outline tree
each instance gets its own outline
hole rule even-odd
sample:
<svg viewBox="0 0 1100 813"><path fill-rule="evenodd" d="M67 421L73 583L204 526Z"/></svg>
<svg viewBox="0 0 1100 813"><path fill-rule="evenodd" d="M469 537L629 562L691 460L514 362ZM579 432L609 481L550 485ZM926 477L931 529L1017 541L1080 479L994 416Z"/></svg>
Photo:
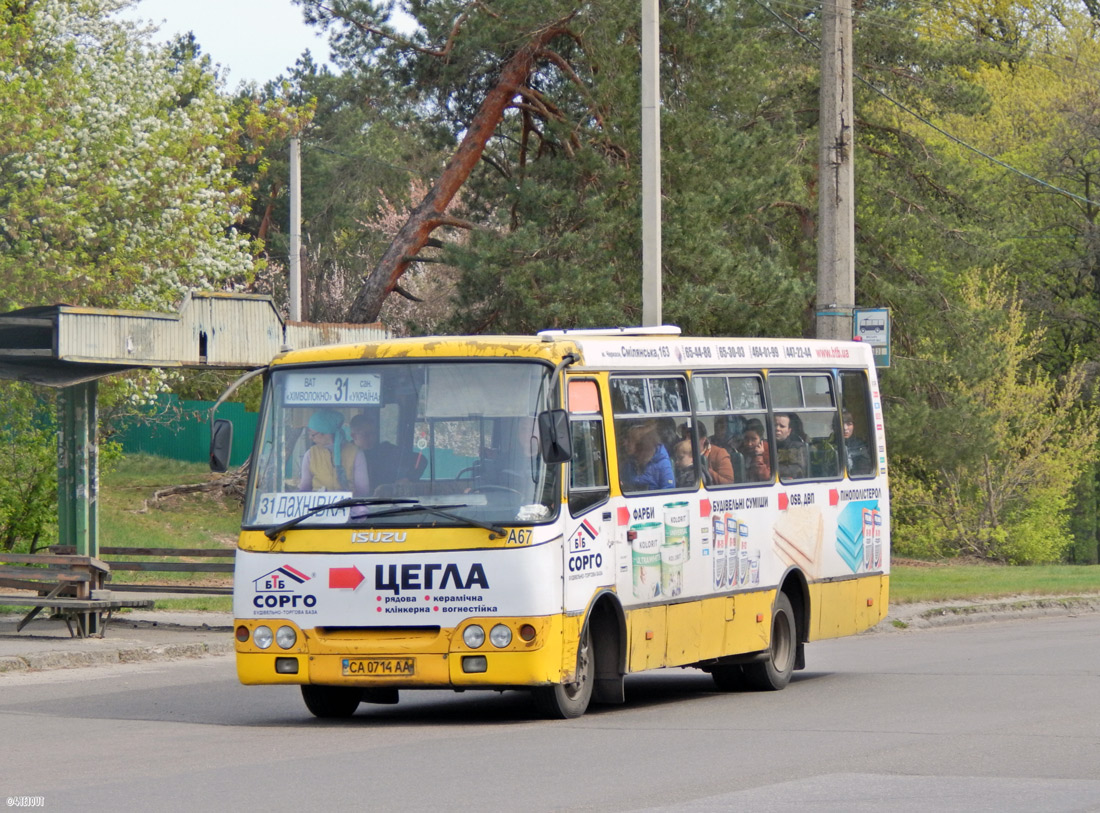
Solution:
<svg viewBox="0 0 1100 813"><path fill-rule="evenodd" d="M287 74L244 96L267 105L281 100L294 108L309 108L311 117L301 130L301 165L303 316L309 321L342 321L364 273L364 265L379 257L400 226L391 224L393 211L406 208L411 188L441 163L431 133L425 132L400 104L400 96L353 71L336 76L304 55ZM259 272L253 291L271 293L278 304L287 303L289 197L287 188L288 166L286 137L272 140L261 165L238 165L237 176L256 193L253 207L242 228L263 244L267 267Z"/></svg>
<svg viewBox="0 0 1100 813"><path fill-rule="evenodd" d="M1019 278L1025 296L1048 329L1044 361L1053 370L1065 370L1080 346L1095 352L1100 341L1100 202L1100 64L1100 42L1092 20L1066 13L1027 61L1015 65L989 64L974 74L990 96L991 106L982 118L965 121L948 120L968 141L1031 177L1005 173L1000 165L984 162L978 167L996 200L1000 216L1012 229L1006 244L1005 261Z"/></svg>
<svg viewBox="0 0 1100 813"><path fill-rule="evenodd" d="M1003 271L985 275L973 270L963 273L949 303L944 303L943 333L922 339L916 356L890 372L898 389L909 393L890 408L894 463L895 546L900 555L968 555L1014 563L1056 562L1072 542L1068 528L1075 484L1097 458L1098 410L1089 396L1085 366L1078 362L1059 380L1047 374L1035 362L1042 346L1042 332L1029 329L1020 298Z"/></svg>
<svg viewBox="0 0 1100 813"><path fill-rule="evenodd" d="M0 479L0 550L10 551L19 543L25 542L33 551L43 534L48 534L56 520L57 481L55 428L48 402L40 402L27 384L0 380L0 466L6 475Z"/></svg>
<svg viewBox="0 0 1100 813"><path fill-rule="evenodd" d="M248 189L235 181L232 171L239 161L259 161L277 110L249 102L236 105L220 93L220 81L191 39L155 47L147 30L112 18L121 0L11 0L0 5L0 311L48 303L171 310L190 288L209 289L246 284L255 268L250 241L235 228L248 202ZM56 488L54 443L40 404L20 385L0 381L7 486L0 490L0 545L33 544L53 516ZM156 387L164 377L149 373L103 387L100 400L105 408Z"/></svg>
<svg viewBox="0 0 1100 813"><path fill-rule="evenodd" d="M378 303L431 234L442 246L442 260L463 270L451 329L482 331L636 322L640 315L638 12L633 4L613 2L594 7L562 2L547 6L444 3L413 7L419 27L405 34L388 25L389 5L302 0L308 15L331 26L344 63L365 82L388 83L418 119L450 132L455 144L487 129L471 127L504 76L504 67L531 42L539 45L529 70L505 104L475 166L463 161L463 203L441 212L442 196L432 198L408 226L415 239L397 244L364 284L362 299ZM815 268L817 52L798 36L813 41L819 21L814 13L785 18L754 3L711 4L668 3L661 10L665 301L667 318L692 332L788 335L811 331ZM871 159L874 183L861 188L861 210L874 217L861 248L874 272L881 266L893 299L922 283L921 255L902 256L893 241L956 258L961 241L955 223L966 214L967 185L945 186L927 166L927 144L898 123L898 112L864 89L871 117L858 131ZM975 108L981 97L957 70L977 64L976 49L917 38L920 18L904 6L884 2L861 4L873 81L917 107ZM900 205L923 207L948 223L898 223L889 216ZM470 229L469 239L455 247L440 224ZM930 80L940 74L952 79L950 92ZM438 178L452 189L454 172ZM376 305L354 316L372 318Z"/></svg>
<svg viewBox="0 0 1100 813"><path fill-rule="evenodd" d="M363 298L375 300L393 285L394 274L425 240L425 225L478 225L478 233L464 246L443 250L446 260L467 270L458 307L467 329L516 329L515 321L541 314L552 324L631 321L640 305L631 282L637 275L638 84L638 12L632 5L615 3L595 8L562 3L536 9L519 3L505 9L449 4L417 9L422 27L407 37L386 26L386 9L363 3L307 3L307 12L335 27L346 65L366 66L408 95L411 108L466 142L450 171L440 175L441 189L453 189L458 167L466 180L462 209L442 215L442 205L449 194L430 194L418 222L409 223L416 240L394 247L382 274L371 274ZM777 245L766 236L742 258L717 249L724 267L699 262L698 251L712 248L692 232L694 259L684 258L692 273L685 316L715 312L702 303L697 281L701 273L707 277L706 291L712 293L714 278L732 270L751 295L740 298L727 283L718 312L739 312L753 325L782 331L785 320L761 319L764 303L784 306L784 293L793 294L795 319L809 297L806 287L768 257ZM730 45L726 32L745 20L743 10L724 12L674 4L672 32L683 29L669 53L694 50L697 60L682 59L683 83L706 76L717 91L723 72L697 53L704 44L716 39L711 55ZM777 154L789 145L769 139L769 120L747 117L719 98L700 93L692 123L709 122L709 131L728 147L714 163L734 152L730 166L751 166L753 148ZM699 194L694 200L719 208L739 200L734 190L716 188L723 180L696 154L683 160L694 178L705 178L717 194ZM681 223L690 233L698 223L715 223L709 235L740 242L727 208L718 222L685 209ZM581 286L581 296L566 297L572 304L583 303L584 313L570 315L561 295L564 282ZM539 301L535 311L507 300L526 291ZM776 217L796 210L777 207L757 218L767 229ZM680 93L668 96L687 109L692 95ZM497 275L502 285L483 285L482 272ZM794 121L782 114L774 120L789 133ZM753 76L752 59L746 59L736 73ZM746 37L741 49L758 48L757 37ZM475 167L469 160L476 147L482 159ZM373 309L355 314L370 319ZM517 74L505 71L526 64Z"/></svg>
<svg viewBox="0 0 1100 813"><path fill-rule="evenodd" d="M1100 347L1100 231L1098 227L1100 122L1096 115L1100 77L1100 45L1095 14L1075 2L1021 3L1029 33L1012 59L999 48L988 53L985 61L970 76L986 90L990 107L979 117L944 116L944 126L1000 163L945 143L941 150L972 166L974 175L990 202L989 235L996 235L998 262L1015 278L1032 323L1045 329L1045 341L1035 362L1057 377L1065 374L1082 358L1094 358ZM1078 486L1073 531L1077 541L1072 558L1076 561L1095 559L1098 522L1094 507L1100 487L1094 475L1086 472ZM1019 172L1005 172L1005 165Z"/></svg>
<svg viewBox="0 0 1100 813"><path fill-rule="evenodd" d="M254 268L249 243L233 226L249 200L230 170L242 154L236 117L204 60L182 59L167 46L151 47L148 32L110 17L118 0L22 0L3 4L0 32L0 311L54 300L77 304L162 309L179 301L189 288L210 289L249 279Z"/></svg>

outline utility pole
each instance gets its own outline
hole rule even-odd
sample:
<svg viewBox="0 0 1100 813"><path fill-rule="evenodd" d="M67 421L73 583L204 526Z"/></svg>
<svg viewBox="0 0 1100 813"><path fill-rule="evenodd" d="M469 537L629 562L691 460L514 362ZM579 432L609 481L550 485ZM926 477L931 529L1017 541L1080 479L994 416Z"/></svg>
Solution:
<svg viewBox="0 0 1100 813"><path fill-rule="evenodd" d="M302 320L301 310L302 294L300 258L301 228L301 213L300 208L301 188L300 165L300 140L294 136L290 139L289 172L290 215L289 234L290 238L289 251L289 321L298 322Z"/></svg>
<svg viewBox="0 0 1100 813"><path fill-rule="evenodd" d="M852 21L851 0L823 0L823 37L821 51L821 78L819 128L819 217L816 332L818 338L850 340L852 336L852 314L854 307L854 132L852 90Z"/></svg>
<svg viewBox="0 0 1100 813"><path fill-rule="evenodd" d="M642 201L642 326L655 326L662 324L661 212L660 185L659 37L658 14L658 0L642 0L641 53Z"/></svg>

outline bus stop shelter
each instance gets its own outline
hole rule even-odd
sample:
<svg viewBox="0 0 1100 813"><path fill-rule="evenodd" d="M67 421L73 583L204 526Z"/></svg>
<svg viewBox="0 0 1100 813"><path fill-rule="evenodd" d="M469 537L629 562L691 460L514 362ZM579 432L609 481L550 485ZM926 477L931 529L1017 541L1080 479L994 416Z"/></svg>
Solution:
<svg viewBox="0 0 1100 813"><path fill-rule="evenodd" d="M138 368L215 368L247 371L265 366L281 351L318 345L369 341L388 337L383 325L297 323L284 321L269 296L194 292L185 298L178 314L54 305L31 307L0 314L0 377L58 389L58 459L59 543L73 547L79 555L98 557L97 498L98 494L97 399L99 378Z"/></svg>

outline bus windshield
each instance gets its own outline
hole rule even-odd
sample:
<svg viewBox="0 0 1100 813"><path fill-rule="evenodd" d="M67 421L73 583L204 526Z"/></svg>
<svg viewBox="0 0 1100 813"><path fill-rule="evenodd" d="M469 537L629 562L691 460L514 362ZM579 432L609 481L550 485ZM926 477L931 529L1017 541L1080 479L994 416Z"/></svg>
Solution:
<svg viewBox="0 0 1100 813"><path fill-rule="evenodd" d="M246 497L245 528L269 529L288 523L297 528L328 527L493 526L543 522L556 518L560 497L557 465L545 465L540 454L536 414L547 408L551 367L535 362L485 361L372 361L353 364L277 367L268 380L261 412L256 456ZM343 504L325 511L317 508L338 501Z"/></svg>

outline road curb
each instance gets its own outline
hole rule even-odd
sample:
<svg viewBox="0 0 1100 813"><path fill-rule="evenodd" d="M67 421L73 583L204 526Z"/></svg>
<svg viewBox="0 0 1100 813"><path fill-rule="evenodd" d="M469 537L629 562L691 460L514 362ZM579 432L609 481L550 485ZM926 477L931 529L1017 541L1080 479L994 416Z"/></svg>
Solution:
<svg viewBox="0 0 1100 813"><path fill-rule="evenodd" d="M57 650L19 656L0 656L0 673L66 669L115 664L192 659L230 654L234 651L234 643L230 641L220 642L193 642L174 644L162 644L146 646L129 646L122 648L102 650L63 651Z"/></svg>
<svg viewBox="0 0 1100 813"><path fill-rule="evenodd" d="M888 614L887 618L873 629L880 631L888 631L929 628L1005 620L1075 615L1100 612L1100 596L1075 596L1071 597L1050 597L1031 599L1021 599L960 605L941 604L930 608L906 613L904 604Z"/></svg>

